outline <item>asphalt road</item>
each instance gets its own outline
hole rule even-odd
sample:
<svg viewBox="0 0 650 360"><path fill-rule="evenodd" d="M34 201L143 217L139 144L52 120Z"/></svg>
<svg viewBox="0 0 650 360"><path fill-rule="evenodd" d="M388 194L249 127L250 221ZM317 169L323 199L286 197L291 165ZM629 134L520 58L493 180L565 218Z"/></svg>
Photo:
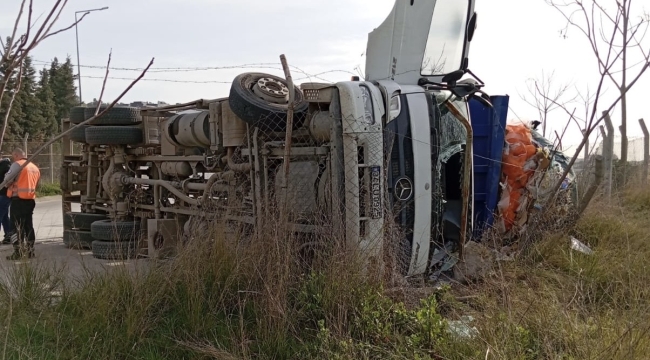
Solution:
<svg viewBox="0 0 650 360"><path fill-rule="evenodd" d="M7 280L12 268L26 264L38 265L38 268L46 267L55 272L64 275L66 280L79 280L94 273L112 269L125 267L130 270L135 270L140 262L144 264L145 260L110 261L95 259L90 250L79 250L67 249L63 243L63 223L60 197L49 197L38 199L34 213L34 225L36 232L35 258L27 260L15 261L9 261L5 258L12 253L13 249L11 245L1 245L0 250L0 280ZM73 207L72 211L79 211L78 207Z"/></svg>

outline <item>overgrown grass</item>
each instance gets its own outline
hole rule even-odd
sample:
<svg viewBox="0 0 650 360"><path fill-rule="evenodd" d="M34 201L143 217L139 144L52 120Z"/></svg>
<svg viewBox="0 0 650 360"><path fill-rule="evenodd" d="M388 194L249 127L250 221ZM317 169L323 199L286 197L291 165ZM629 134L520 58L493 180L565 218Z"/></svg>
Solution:
<svg viewBox="0 0 650 360"><path fill-rule="evenodd" d="M500 262L498 268L480 284L454 288L454 296L466 299L449 307L444 316L474 315L481 335L471 341L465 342L462 347L469 358L485 357L487 352L495 359L650 359L650 273L647 268L650 255L650 188L630 190L616 196L616 201L595 203L573 229L549 235L535 245L529 255L511 262ZM570 250L569 236L574 236L591 247L594 252L591 256ZM459 359L467 357L448 352L444 357Z"/></svg>
<svg viewBox="0 0 650 360"><path fill-rule="evenodd" d="M37 187L36 192L37 197L41 197L57 195L61 195L62 191L59 184L57 183L40 183L40 181Z"/></svg>
<svg viewBox="0 0 650 360"><path fill-rule="evenodd" d="M330 233L322 237L326 250L313 259L309 268L300 260L296 239L289 238L281 229L270 228L244 246L234 246L232 236L225 236L223 231L196 231L202 237L191 242L175 260L152 263L148 271L133 273L118 269L106 274L91 274L75 289L63 284L65 273L34 264L21 265L15 270L7 270L0 286L0 340L4 359L76 359L310 359L592 359L650 359L650 275L646 266L650 253L650 190L635 190L621 195L617 204L595 204L573 230L545 237L526 257L502 263L479 283L440 289L389 289L379 279L366 277L359 264L337 245ZM470 338L458 336L449 331L448 322L459 320L470 314L479 333ZM592 246L594 255L586 255L569 250L569 234Z"/></svg>

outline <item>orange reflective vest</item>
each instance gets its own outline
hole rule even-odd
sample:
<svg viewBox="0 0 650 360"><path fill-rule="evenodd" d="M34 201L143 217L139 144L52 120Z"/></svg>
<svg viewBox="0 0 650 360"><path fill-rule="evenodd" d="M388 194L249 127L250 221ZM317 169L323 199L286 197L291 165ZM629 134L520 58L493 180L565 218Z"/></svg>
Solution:
<svg viewBox="0 0 650 360"><path fill-rule="evenodd" d="M22 169L12 185L8 188L7 195L9 197L16 197L28 200L36 198L36 187L40 177L40 171L37 166L30 162ZM15 162L22 166L26 161L24 158Z"/></svg>

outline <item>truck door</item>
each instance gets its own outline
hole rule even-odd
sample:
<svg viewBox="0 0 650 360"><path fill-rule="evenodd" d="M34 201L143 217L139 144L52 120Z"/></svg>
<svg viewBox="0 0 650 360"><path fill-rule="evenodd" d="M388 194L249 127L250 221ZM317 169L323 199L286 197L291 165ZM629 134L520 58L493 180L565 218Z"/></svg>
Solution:
<svg viewBox="0 0 650 360"><path fill-rule="evenodd" d="M396 0L394 7L384 22L369 34L366 56L366 80L374 81L391 79L401 85L416 85L421 77L438 78L466 66L469 49L468 27L474 14L474 0Z"/></svg>

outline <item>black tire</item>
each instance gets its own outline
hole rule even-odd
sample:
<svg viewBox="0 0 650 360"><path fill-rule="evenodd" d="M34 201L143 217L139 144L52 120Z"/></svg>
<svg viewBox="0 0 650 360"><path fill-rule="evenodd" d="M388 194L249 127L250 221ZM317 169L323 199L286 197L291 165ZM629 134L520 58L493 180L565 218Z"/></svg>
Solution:
<svg viewBox="0 0 650 360"><path fill-rule="evenodd" d="M104 214L86 213L74 212L68 212L64 214L63 222L64 230L71 229L75 229L87 231L91 231L91 224L96 221L104 220L108 217Z"/></svg>
<svg viewBox="0 0 650 360"><path fill-rule="evenodd" d="M106 241L126 241L139 240L140 234L140 221L117 222L113 222L110 220L99 220L101 221L96 221L91 224L91 232L94 239Z"/></svg>
<svg viewBox="0 0 650 360"><path fill-rule="evenodd" d="M91 249L91 245L94 240L90 231L72 230L64 230L63 237L63 242L66 247L72 249Z"/></svg>
<svg viewBox="0 0 650 360"><path fill-rule="evenodd" d="M69 115L69 119L72 124L78 124L84 121L85 119L85 111L86 107L80 106L76 106L78 107L73 107L70 111Z"/></svg>
<svg viewBox="0 0 650 360"><path fill-rule="evenodd" d="M137 256L137 241L117 242L113 242L96 240L92 242L92 253L94 258L105 260L123 260L132 259Z"/></svg>
<svg viewBox="0 0 650 360"><path fill-rule="evenodd" d="M90 126L82 125L81 126L77 126L73 129L71 131L68 135L71 141L82 143L86 143L86 141L85 130Z"/></svg>
<svg viewBox="0 0 650 360"><path fill-rule="evenodd" d="M93 125L133 125L141 122L140 110L138 108L121 106L123 107L114 107L107 111L105 114L94 120L89 124ZM85 107L85 120L87 120L94 116L96 107ZM108 106L101 106L99 110L100 113L105 110Z"/></svg>
<svg viewBox="0 0 650 360"><path fill-rule="evenodd" d="M288 105L274 104L259 97L251 90L258 80L263 77L270 78L282 82L286 87L286 81L279 77L262 73L244 73L237 76L232 83L228 101L231 109L235 115L252 126L255 126L264 130L281 132L286 131L286 123L287 119ZM302 92L296 86L295 91L295 101L293 123L293 130L302 126L307 115L308 104L304 99Z"/></svg>
<svg viewBox="0 0 650 360"><path fill-rule="evenodd" d="M143 140L142 130L138 127L118 126L92 126L87 128L85 132L86 142L92 145L120 145L141 144Z"/></svg>

